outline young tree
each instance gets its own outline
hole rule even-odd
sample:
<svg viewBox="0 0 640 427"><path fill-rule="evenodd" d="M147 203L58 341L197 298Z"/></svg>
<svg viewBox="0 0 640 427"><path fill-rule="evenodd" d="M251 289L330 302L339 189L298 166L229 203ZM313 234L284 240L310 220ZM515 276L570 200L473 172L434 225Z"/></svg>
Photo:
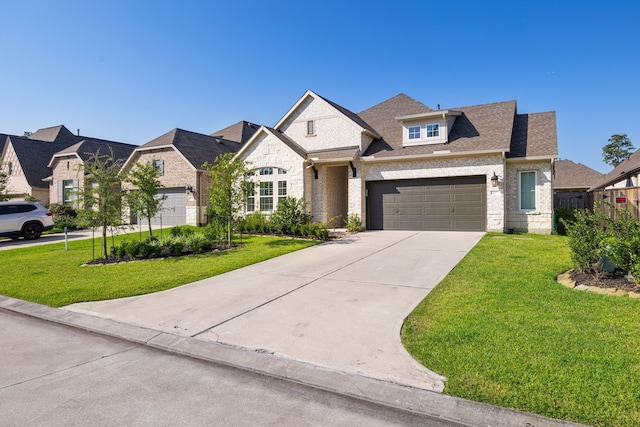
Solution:
<svg viewBox="0 0 640 427"><path fill-rule="evenodd" d="M159 212L166 197L157 197L158 190L163 187L159 180L160 170L154 165L154 161L152 160L145 164L135 163L134 167L129 173L126 179L134 188L128 191L127 198L129 207L138 217L147 219L149 230L149 234L152 235L151 219Z"/></svg>
<svg viewBox="0 0 640 427"><path fill-rule="evenodd" d="M210 171L212 179L209 189L210 211L221 223L226 224L229 245L231 243L232 226L241 212L246 200L247 188L248 182L247 178L250 173L246 163L242 160L234 157L234 153L226 153L216 157L215 161L213 165L207 162L202 166Z"/></svg>
<svg viewBox="0 0 640 427"><path fill-rule="evenodd" d="M635 151L634 146L626 134L614 134L608 140L609 143L603 147L603 161L607 164L616 167L630 156Z"/></svg>
<svg viewBox="0 0 640 427"><path fill-rule="evenodd" d="M0 201L4 201L8 199L6 193L6 186L8 178L7 174L3 171L2 167L2 163L0 163Z"/></svg>
<svg viewBox="0 0 640 427"><path fill-rule="evenodd" d="M81 166L85 176L84 187L80 194L83 207L85 211L81 216L91 223L92 227L102 226L102 248L104 256L108 256L107 247L107 228L119 225L122 219L121 209L123 197L121 186L124 177L120 175L121 161L115 159L112 151L109 155L101 155L99 151L90 154L90 158Z"/></svg>

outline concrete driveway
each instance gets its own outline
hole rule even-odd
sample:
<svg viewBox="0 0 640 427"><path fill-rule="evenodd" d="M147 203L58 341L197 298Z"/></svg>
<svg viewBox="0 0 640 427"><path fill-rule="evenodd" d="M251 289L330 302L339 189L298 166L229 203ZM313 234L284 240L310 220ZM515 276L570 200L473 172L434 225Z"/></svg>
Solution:
<svg viewBox="0 0 640 427"><path fill-rule="evenodd" d="M484 233L464 232L400 232L378 231L352 235L198 282L158 293L116 300L73 304L64 309L98 316L174 334L231 345L338 370L432 391L443 391L445 378L421 366L406 351L400 341L401 326L407 315L448 273L482 237Z"/></svg>

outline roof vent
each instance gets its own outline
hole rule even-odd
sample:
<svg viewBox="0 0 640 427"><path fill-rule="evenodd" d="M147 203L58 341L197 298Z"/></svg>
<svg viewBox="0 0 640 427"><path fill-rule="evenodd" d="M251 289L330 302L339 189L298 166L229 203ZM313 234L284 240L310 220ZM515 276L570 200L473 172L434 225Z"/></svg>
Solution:
<svg viewBox="0 0 640 427"><path fill-rule="evenodd" d="M437 104L437 109L440 110L441 108L440 109L440 104Z"/></svg>
<svg viewBox="0 0 640 427"><path fill-rule="evenodd" d="M77 136L80 136L80 129L77 129Z"/></svg>

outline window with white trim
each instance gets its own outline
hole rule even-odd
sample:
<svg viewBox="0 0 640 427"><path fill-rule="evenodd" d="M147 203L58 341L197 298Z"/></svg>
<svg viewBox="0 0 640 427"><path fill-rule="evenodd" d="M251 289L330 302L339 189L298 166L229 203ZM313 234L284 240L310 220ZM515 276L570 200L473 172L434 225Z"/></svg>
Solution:
<svg viewBox="0 0 640 427"><path fill-rule="evenodd" d="M164 174L164 161L161 159L155 159L153 163L155 168L159 171L159 176L163 176Z"/></svg>
<svg viewBox="0 0 640 427"><path fill-rule="evenodd" d="M315 134L314 131L314 121L312 120L310 120L306 122L307 127L307 131L306 135L308 136L312 136Z"/></svg>
<svg viewBox="0 0 640 427"><path fill-rule="evenodd" d="M409 140L420 139L421 137L421 126L410 126L408 129L408 138Z"/></svg>
<svg viewBox="0 0 640 427"><path fill-rule="evenodd" d="M247 190L246 206L246 210L247 212L251 212L255 211L255 187L252 183L251 185L247 185Z"/></svg>
<svg viewBox="0 0 640 427"><path fill-rule="evenodd" d="M537 175L536 171L521 171L519 174L519 210L524 211L531 211L536 210L536 189Z"/></svg>
<svg viewBox="0 0 640 427"><path fill-rule="evenodd" d="M260 184L260 211L265 212L269 212L273 211L274 207L273 198L273 181L261 181Z"/></svg>
<svg viewBox="0 0 640 427"><path fill-rule="evenodd" d="M426 127L426 137L429 138L439 137L439 124L435 123L437 124L428 124Z"/></svg>
<svg viewBox="0 0 640 427"><path fill-rule="evenodd" d="M258 191L258 195L255 194L255 190L251 188L247 191L246 204L246 212L252 212L256 210L268 213L276 209L279 202L287 198L289 190L287 175L287 170L282 168L274 167L262 167L256 171L256 179Z"/></svg>

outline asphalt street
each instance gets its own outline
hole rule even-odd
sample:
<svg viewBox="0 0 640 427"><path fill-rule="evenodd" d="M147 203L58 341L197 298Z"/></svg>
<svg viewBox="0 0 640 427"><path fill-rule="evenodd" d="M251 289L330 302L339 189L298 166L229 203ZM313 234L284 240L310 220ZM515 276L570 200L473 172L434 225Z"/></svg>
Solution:
<svg viewBox="0 0 640 427"><path fill-rule="evenodd" d="M459 425L382 406L335 394L287 381L171 354L136 344L25 316L0 309L0 412L3 426L43 425L56 426L88 425L97 426L126 425L196 425L361 426L448 426Z"/></svg>

